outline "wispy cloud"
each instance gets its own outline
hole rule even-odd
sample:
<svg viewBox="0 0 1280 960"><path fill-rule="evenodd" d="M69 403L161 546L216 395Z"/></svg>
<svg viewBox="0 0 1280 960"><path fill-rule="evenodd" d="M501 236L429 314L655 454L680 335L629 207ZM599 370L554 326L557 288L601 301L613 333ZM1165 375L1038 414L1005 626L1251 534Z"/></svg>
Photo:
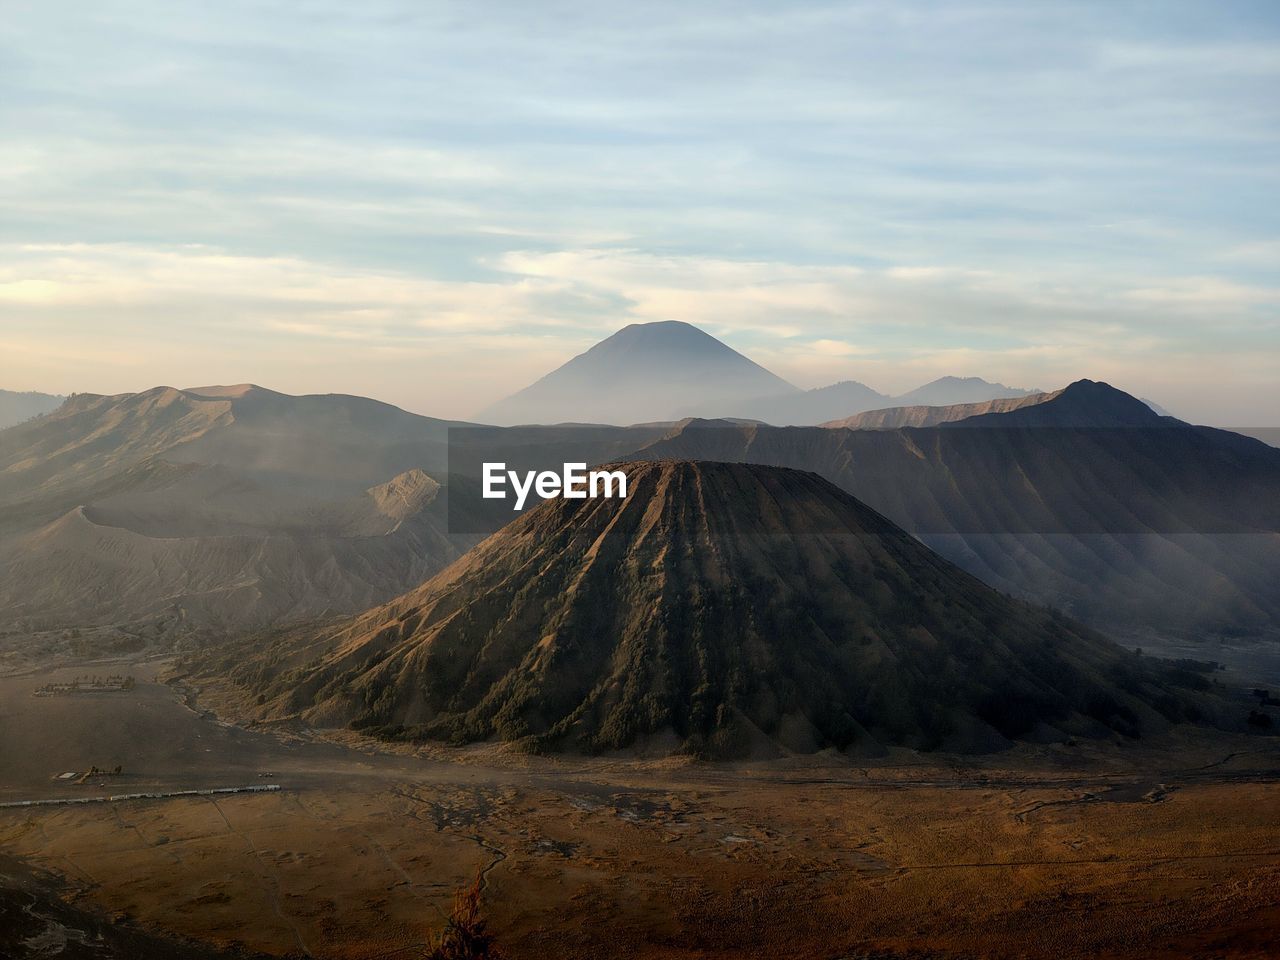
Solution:
<svg viewBox="0 0 1280 960"><path fill-rule="evenodd" d="M10 345L4 385L61 390L142 387L205 363L211 378L379 393L420 409L465 415L627 321L677 317L701 324L797 381L853 377L894 389L930 373L974 373L1023 384L1101 374L1175 405L1233 416L1275 392L1257 362L1277 357L1280 149L1280 17L1272 4L935 2L566 4L307 3L305 9L234 1L191 11L153 0L92 6L18 0L0 40L0 341ZM102 364L75 361L90 342L101 346Z"/></svg>
<svg viewBox="0 0 1280 960"><path fill-rule="evenodd" d="M944 373L991 376L1021 385L1054 386L1107 369L1134 390L1152 381L1152 367L1193 371L1187 358L1213 356L1222 369L1253 368L1252 357L1272 349L1280 290L1202 277L1168 280L1059 273L1051 277L945 267L848 267L647 254L630 248L513 252L485 265L485 279L434 278L293 257L250 257L198 246L153 248L134 245L46 244L0 248L0 322L25 331L28 354L44 339L52 356L61 356L67 342L131 344L135 359L117 372L133 378L152 361L191 370L186 379L201 380L199 364L219 358L227 368L251 355L256 367L292 375L323 356L342 367L343 389L389 395L414 408L460 417L523 384L627 322L675 318L698 324L805 386L854 377L895 392ZM1232 389L1265 393L1275 388L1259 370L1246 380L1233 376ZM1206 347L1202 318L1215 317L1214 343Z"/></svg>

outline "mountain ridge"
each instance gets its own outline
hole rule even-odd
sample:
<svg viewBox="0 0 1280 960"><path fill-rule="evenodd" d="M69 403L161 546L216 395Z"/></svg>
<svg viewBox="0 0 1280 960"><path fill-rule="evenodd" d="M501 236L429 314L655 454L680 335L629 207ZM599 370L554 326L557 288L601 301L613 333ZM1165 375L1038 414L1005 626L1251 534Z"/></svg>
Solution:
<svg viewBox="0 0 1280 960"><path fill-rule="evenodd" d="M1064 418L1054 413L1057 429L1019 423L1014 412L927 427L865 430L691 422L637 452L640 457L752 462L814 471L882 513L963 568L1002 590L1062 608L1096 625L1127 628L1141 626L1200 636L1222 630L1265 632L1280 622L1280 589L1270 571L1280 563L1280 452L1248 437L1161 417L1114 387L1086 384L1085 393L1119 394L1118 417L1099 427L1062 426ZM1079 392L1067 388L1057 400L1070 415ZM1135 410L1141 426L1125 420Z"/></svg>
<svg viewBox="0 0 1280 960"><path fill-rule="evenodd" d="M1052 393L1031 395L1014 398L999 398L977 403L966 403L935 406L923 405L891 407L867 411L847 417L818 424L823 428L844 429L897 429L903 427L929 427L948 422L962 420L988 413L1003 413L1025 406L1041 403L1062 391Z"/></svg>
<svg viewBox="0 0 1280 960"><path fill-rule="evenodd" d="M0 433L0 630L39 635L44 646L60 647L65 630L93 629L109 642L171 643L185 637L208 637L295 618L354 611L395 595L458 556L477 537L449 534L447 502L427 468L444 476L449 422L417 416L380 402L338 394L295 397L251 385L181 390L167 386L116 396L77 394L56 411Z"/></svg>
<svg viewBox="0 0 1280 960"><path fill-rule="evenodd" d="M993 383L978 377L944 376L905 393L894 397L896 406L933 406L983 402L990 400L1026 397L1045 392L1040 390L1008 387L1000 383Z"/></svg>
<svg viewBox="0 0 1280 960"><path fill-rule="evenodd" d="M1034 402L1016 404L1005 410L995 410L943 423L944 428L997 426L1007 428L1046 427L1091 429L1121 427L1146 428L1187 425L1175 418L1158 413L1148 404L1104 382L1081 379L1054 393L1034 395L1023 399Z"/></svg>

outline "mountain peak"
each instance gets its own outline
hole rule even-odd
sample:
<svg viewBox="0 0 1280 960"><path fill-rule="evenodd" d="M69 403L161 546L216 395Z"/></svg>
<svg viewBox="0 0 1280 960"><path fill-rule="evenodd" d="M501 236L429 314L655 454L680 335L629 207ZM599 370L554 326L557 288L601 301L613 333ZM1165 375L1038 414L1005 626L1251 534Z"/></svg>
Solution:
<svg viewBox="0 0 1280 960"><path fill-rule="evenodd" d="M1050 395L1042 403L1036 403L1006 412L996 412L957 421L946 426L1111 428L1120 427L1133 428L1179 426L1181 421L1159 415L1141 400L1104 382L1081 379Z"/></svg>
<svg viewBox="0 0 1280 960"><path fill-rule="evenodd" d="M723 363L733 356L761 369L751 361L702 329L686 322L673 320L629 324L593 346L585 353L569 362L574 363L584 357L604 357L625 352L627 360L639 360L646 354L657 355L664 360L673 359L687 361L707 360L713 363Z"/></svg>
<svg viewBox="0 0 1280 960"><path fill-rule="evenodd" d="M894 406L904 407L913 406L946 406L967 403L985 402L990 400L1016 398L1036 394L1041 391L1009 387L1000 383L993 383L977 377L944 376L894 398Z"/></svg>
<svg viewBox="0 0 1280 960"><path fill-rule="evenodd" d="M700 328L686 321L673 320L638 322L627 325L617 331L607 339L637 337L650 335L661 336L679 336L712 340L716 339Z"/></svg>
<svg viewBox="0 0 1280 960"><path fill-rule="evenodd" d="M441 488L439 483L419 468L413 468L399 474L388 481L368 488L367 493L380 513L396 520L403 520L418 512L435 499Z"/></svg>
<svg viewBox="0 0 1280 960"><path fill-rule="evenodd" d="M255 384L247 383L230 385L213 385L182 389L184 393L203 398L232 399L242 398L252 393L275 393Z"/></svg>
<svg viewBox="0 0 1280 960"><path fill-rule="evenodd" d="M600 422L624 424L675 420L707 409L730 410L747 398L796 392L796 388L699 328L680 320L630 324L529 386L479 414L481 420L503 424L524 423Z"/></svg>

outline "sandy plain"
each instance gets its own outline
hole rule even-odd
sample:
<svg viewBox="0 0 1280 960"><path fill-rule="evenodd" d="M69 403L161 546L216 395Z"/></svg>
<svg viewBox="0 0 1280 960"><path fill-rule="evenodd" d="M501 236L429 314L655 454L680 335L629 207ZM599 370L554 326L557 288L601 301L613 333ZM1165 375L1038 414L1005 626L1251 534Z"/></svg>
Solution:
<svg viewBox="0 0 1280 960"><path fill-rule="evenodd" d="M983 758L900 753L870 762L827 755L734 765L628 758L530 758L495 749L389 748L348 735L323 736L305 731L243 729L218 718L234 715L234 697L161 682L167 663L126 661L33 671L0 679L0 802L271 784L275 792L0 809L0 921L14 917L8 948L32 956L73 956L104 927L153 942L88 950L83 956L197 956L193 941L223 954L385 959L420 956L456 888L481 871L489 923L511 958L1182 957L1269 957L1280 943L1280 741L1185 729L1149 742L1026 748ZM115 672L130 673L139 683L129 692L34 697L44 682ZM54 777L120 764L123 774L78 783Z"/></svg>

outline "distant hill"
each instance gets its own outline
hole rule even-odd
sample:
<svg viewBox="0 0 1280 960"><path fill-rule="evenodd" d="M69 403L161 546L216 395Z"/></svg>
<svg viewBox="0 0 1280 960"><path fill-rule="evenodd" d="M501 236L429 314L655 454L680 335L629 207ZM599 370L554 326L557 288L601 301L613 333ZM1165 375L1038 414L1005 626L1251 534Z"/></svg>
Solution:
<svg viewBox="0 0 1280 960"><path fill-rule="evenodd" d="M998 588L1058 607L1097 625L1162 629L1200 636L1212 631L1265 632L1280 622L1280 509L1280 451L1232 432L1192 426L1157 414L1136 399L1105 384L1080 381L1041 403L930 427L869 430L688 423L637 454L644 457L754 462L815 471L881 512L957 564Z"/></svg>
<svg viewBox="0 0 1280 960"><path fill-rule="evenodd" d="M266 649L212 655L214 672L245 684L266 718L298 717L314 725L349 725L386 736L470 742L495 738L533 749L677 751L712 757L835 748L876 750L890 744L969 750L999 749L1015 738L1064 739L1070 735L1137 734L1195 714L1194 706L1170 687L1171 676L1069 620L1009 600L941 559L875 512L811 473L741 464L661 462L624 464L631 486L626 500L550 500L517 520L423 586L332 631L301 632Z"/></svg>
<svg viewBox="0 0 1280 960"><path fill-rule="evenodd" d="M0 390L0 429L21 423L32 418L56 410L67 397L36 392L17 392L6 390Z"/></svg>
<svg viewBox="0 0 1280 960"><path fill-rule="evenodd" d="M1070 387L1071 392L1066 401L1057 402L1064 390L988 400L983 402L933 406L907 406L875 410L821 424L825 427L849 429L895 429L903 427L924 427L963 422L965 426L1072 426L1086 428L1124 426L1146 427L1178 422L1166 412L1149 401L1136 399L1105 384L1080 381Z"/></svg>
<svg viewBox="0 0 1280 960"><path fill-rule="evenodd" d="M1148 404L1105 383L1082 380L1052 394L1036 394L1023 399L1030 402L1010 404L1008 409L995 409L948 422L945 426L952 428L992 427L1005 429L1034 427L1039 428L1151 428L1187 425L1173 418L1158 413Z"/></svg>
<svg viewBox="0 0 1280 960"><path fill-rule="evenodd" d="M778 425L814 425L871 410L902 406L947 405L1029 396L1038 392L1013 388L975 378L943 377L899 397L888 396L852 379L810 390L800 390L696 327L676 320L629 325L524 389L476 414L479 421L501 425L583 423L626 425L677 421L691 417L753 420Z"/></svg>
<svg viewBox="0 0 1280 960"><path fill-rule="evenodd" d="M858 430L871 429L897 429L903 427L927 427L970 418L990 413L1005 413L1022 407L1041 403L1058 395L1061 392L1036 394L1013 398L994 399L978 403L965 403L941 406L907 406L873 410L820 424L824 427Z"/></svg>
<svg viewBox="0 0 1280 960"><path fill-rule="evenodd" d="M357 495L370 486L414 467L431 471L444 469L449 422L422 417L367 398L332 394L296 397L249 385L189 390L161 386L141 393L112 396L77 394L55 413L0 433L0 516L6 503L39 501L48 505L55 496L81 504L102 483L156 457L175 464L220 465L240 471L262 482L315 496L338 497Z"/></svg>
<svg viewBox="0 0 1280 960"><path fill-rule="evenodd" d="M1044 393L1011 388L974 377L967 378L945 377L897 397L881 393L857 381L846 381L811 390L761 397L738 403L734 407L708 412L689 411L704 417L727 418L734 415L778 426L833 425L871 411L938 409L960 405L1004 401L988 409L1012 409L1008 404L1037 401ZM894 425L922 425L935 419L929 414L916 412L907 414L884 414L879 417L868 417L867 423L882 423L881 428L897 420L922 420L920 424L898 423Z"/></svg>
<svg viewBox="0 0 1280 960"><path fill-rule="evenodd" d="M741 403L728 413L777 425L811 425L830 418L833 410L841 414L885 406L893 402L891 398L859 382L850 380L806 391L758 398Z"/></svg>
<svg viewBox="0 0 1280 960"><path fill-rule="evenodd" d="M1008 387L1002 384L989 382L977 377L963 377L945 376L894 398L894 406L942 406L966 403L978 403L996 399L1027 397L1043 391Z"/></svg>
<svg viewBox="0 0 1280 960"><path fill-rule="evenodd" d="M798 392L793 386L696 327L678 320L629 325L524 389L477 414L477 419L486 423L511 424L579 422L621 424L676 420L692 413L721 409L730 414L738 402L754 397Z"/></svg>

